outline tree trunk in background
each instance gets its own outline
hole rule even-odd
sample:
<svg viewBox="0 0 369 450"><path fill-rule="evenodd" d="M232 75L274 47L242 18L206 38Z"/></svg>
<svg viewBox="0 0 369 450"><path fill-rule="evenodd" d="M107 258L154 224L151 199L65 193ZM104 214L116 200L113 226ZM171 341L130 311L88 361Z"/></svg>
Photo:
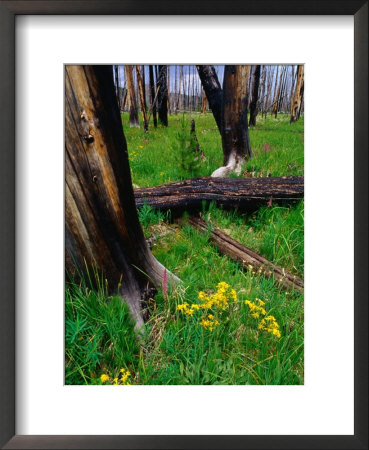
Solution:
<svg viewBox="0 0 369 450"><path fill-rule="evenodd" d="M151 283L160 287L165 269L153 256L148 247L139 222L133 192L126 142L123 131L115 93L111 66L97 65L99 66L66 66L65 106L66 110L65 136L66 164L65 218L66 222L66 271L73 273L76 267L83 272L86 266L95 267L102 272L111 293L119 293L128 304L132 315L136 322L136 328L143 324L141 301ZM170 274L170 280L179 280Z"/></svg>
<svg viewBox="0 0 369 450"><path fill-rule="evenodd" d="M258 97L260 78L261 65L256 65L254 72L253 78L252 93L252 97L250 105L250 114L249 125L252 126L256 126L257 108Z"/></svg>
<svg viewBox="0 0 369 450"><path fill-rule="evenodd" d="M168 108L167 104L168 100L167 75L167 66L159 65L158 70L159 68L159 78L157 84L159 88L158 101L158 110L159 120L162 125L168 127Z"/></svg>
<svg viewBox="0 0 369 450"><path fill-rule="evenodd" d="M190 110L190 66L188 66L188 70L187 83L187 111Z"/></svg>
<svg viewBox="0 0 369 450"><path fill-rule="evenodd" d="M179 66L179 86L178 103L178 107L179 111L182 111L183 109L183 99L182 95L183 77L183 66Z"/></svg>
<svg viewBox="0 0 369 450"><path fill-rule="evenodd" d="M284 66L283 71L282 85L281 88L279 95L278 104L278 112L282 111L283 102L284 100L286 87L287 79L287 66Z"/></svg>
<svg viewBox="0 0 369 450"><path fill-rule="evenodd" d="M274 72L274 67L270 67L270 69L268 75L268 82L267 93L265 101L265 116L264 116L266 119L268 108L269 110L269 105L270 99L272 95L272 88Z"/></svg>
<svg viewBox="0 0 369 450"><path fill-rule="evenodd" d="M222 111L223 122L222 123L222 143L224 159L224 166L214 171L211 177L223 177L234 171L236 174L240 174L243 163L252 156L248 130L247 117L247 86L250 70L250 66L240 65L226 65L224 72Z"/></svg>
<svg viewBox="0 0 369 450"><path fill-rule="evenodd" d="M153 66L149 64L149 75L150 87L150 91L151 111L152 109L154 127L157 128L157 119L155 99L155 86L154 77Z"/></svg>
<svg viewBox="0 0 369 450"><path fill-rule="evenodd" d="M197 65L197 70L204 90L209 104L209 108L211 109L218 127L220 134L222 134L222 89L217 76L214 66L204 65Z"/></svg>
<svg viewBox="0 0 369 450"><path fill-rule="evenodd" d="M143 90L144 104L146 112L147 112L147 107L146 94L146 90L145 73L145 67L143 64L141 67L141 74L142 78Z"/></svg>
<svg viewBox="0 0 369 450"><path fill-rule="evenodd" d="M140 71L140 67L136 64L136 74L140 100L144 123L144 130L146 134L148 131L148 125L147 114L145 106L144 91L144 87Z"/></svg>
<svg viewBox="0 0 369 450"><path fill-rule="evenodd" d="M277 71L275 77L274 88L273 90L271 100L272 98L271 111L271 116L274 112L274 106L277 99L277 92L278 80L279 70L279 66L277 66Z"/></svg>
<svg viewBox="0 0 369 450"><path fill-rule="evenodd" d="M278 86L275 97L274 97L272 113L274 114L275 118L277 118L278 109L280 94L282 84L283 72L283 68L281 68Z"/></svg>
<svg viewBox="0 0 369 450"><path fill-rule="evenodd" d="M259 104L261 115L263 115L264 111L264 101L265 97L266 77L266 66L263 66L262 71L262 73L260 81L260 89Z"/></svg>
<svg viewBox="0 0 369 450"><path fill-rule="evenodd" d="M173 109L175 114L177 114L178 108L178 98L177 94L178 90L178 67L176 64L174 71L175 71L174 78L174 84L173 103Z"/></svg>
<svg viewBox="0 0 369 450"><path fill-rule="evenodd" d="M295 68L294 66L290 66L292 67L292 78L291 82L290 99L290 109L292 112L293 102L294 98L293 100L294 87L296 75L295 72Z"/></svg>
<svg viewBox="0 0 369 450"><path fill-rule="evenodd" d="M139 127L137 104L136 100L135 91L132 72L133 66L127 65L125 65L125 69L129 99L130 107L130 127Z"/></svg>
<svg viewBox="0 0 369 450"><path fill-rule="evenodd" d="M170 66L167 66L167 72L166 70L167 76L167 109L169 116L171 113L171 104L170 87Z"/></svg>
<svg viewBox="0 0 369 450"><path fill-rule="evenodd" d="M296 121L299 119L299 115L301 110L301 106L303 97L304 87L304 67L303 65L299 65L298 67L296 87L291 112L291 116L290 121L291 123Z"/></svg>
<svg viewBox="0 0 369 450"><path fill-rule="evenodd" d="M202 101L201 104L201 113L204 114L206 113L207 103L207 98L203 89L202 87L202 92L201 97Z"/></svg>
<svg viewBox="0 0 369 450"><path fill-rule="evenodd" d="M246 88L247 96L247 109L249 110L251 99L251 95L250 95L252 87L251 84L252 75L254 71L254 66L249 66L249 70L247 74L247 85L246 83L247 89Z"/></svg>

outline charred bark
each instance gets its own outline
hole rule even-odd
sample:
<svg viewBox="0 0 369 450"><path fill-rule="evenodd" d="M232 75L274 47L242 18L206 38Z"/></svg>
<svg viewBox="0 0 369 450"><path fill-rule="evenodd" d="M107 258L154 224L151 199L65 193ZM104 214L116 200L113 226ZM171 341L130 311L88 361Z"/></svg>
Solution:
<svg viewBox="0 0 369 450"><path fill-rule="evenodd" d="M299 65L298 67L296 87L291 112L291 116L290 121L291 123L296 121L299 119L301 108L303 98L304 88L304 67L303 65Z"/></svg>
<svg viewBox="0 0 369 450"><path fill-rule="evenodd" d="M242 164L252 156L251 147L249 138L247 118L247 103L248 99L247 92L247 86L250 70L250 66L238 65L226 65L224 72L223 92L222 101L222 142L224 162L222 167L213 172L212 177L223 177L234 171L239 175L241 172Z"/></svg>
<svg viewBox="0 0 369 450"><path fill-rule="evenodd" d="M260 78L261 65L256 65L253 77L252 93L252 97L250 105L250 114L249 125L252 126L256 126L257 108L258 97Z"/></svg>
<svg viewBox="0 0 369 450"><path fill-rule="evenodd" d="M275 118L277 118L278 108L279 110L280 96L281 91L283 76L284 72L284 68L282 67L281 69L278 86L278 91L277 89L273 104L273 108L272 113L274 114Z"/></svg>
<svg viewBox="0 0 369 450"><path fill-rule="evenodd" d="M149 73L150 89L150 93L151 111L153 115L153 119L154 127L157 128L157 114L155 100L155 86L154 77L153 66L149 64Z"/></svg>
<svg viewBox="0 0 369 450"><path fill-rule="evenodd" d="M222 135L222 89L217 76L214 66L197 65L197 70L204 90L209 104L209 108L211 109L215 119L219 131Z"/></svg>
<svg viewBox="0 0 369 450"><path fill-rule="evenodd" d="M127 82L127 86L130 104L130 127L139 127L138 112L136 98L132 72L133 66L127 65L125 67L126 78Z"/></svg>
<svg viewBox="0 0 369 450"><path fill-rule="evenodd" d="M134 194L138 208L142 207L145 203L157 209L171 209L181 211L188 209L201 209L203 202L216 201L218 205L230 208L236 207L247 210L254 210L260 206L272 203L294 203L302 199L304 195L304 177L232 178L218 178L206 177L186 180L170 184L152 187L135 189Z"/></svg>
<svg viewBox="0 0 369 450"><path fill-rule="evenodd" d="M158 101L158 110L159 120L162 125L168 127L168 99L167 76L167 66L162 65L158 67L159 71L159 78L157 84L159 88Z"/></svg>
<svg viewBox="0 0 369 450"><path fill-rule="evenodd" d="M195 121L193 118L191 121L190 135L191 137L191 146L194 150L195 156L195 161L197 161L200 157L201 161L206 161L206 158L203 151L202 151L196 135L195 125Z"/></svg>
<svg viewBox="0 0 369 450"><path fill-rule="evenodd" d="M97 65L99 66L66 66L65 108L66 192L65 212L66 228L66 271L72 274L77 267L82 273L86 266L93 266L102 271L107 282L110 292L120 294L128 304L138 328L143 324L141 305L141 299L148 286L152 284L160 286L165 269L152 255L145 240L138 218L133 192L126 141L123 133L114 86L111 66Z"/></svg>
<svg viewBox="0 0 369 450"><path fill-rule="evenodd" d="M138 83L140 101L141 105L141 109L143 117L144 123L144 130L146 134L148 131L148 122L146 109L145 105L144 90L144 86L140 71L140 67L136 64L136 69L137 85Z"/></svg>
<svg viewBox="0 0 369 450"><path fill-rule="evenodd" d="M141 72L143 88L144 105L146 112L147 110L146 91L145 71L145 65L142 65L141 68Z"/></svg>

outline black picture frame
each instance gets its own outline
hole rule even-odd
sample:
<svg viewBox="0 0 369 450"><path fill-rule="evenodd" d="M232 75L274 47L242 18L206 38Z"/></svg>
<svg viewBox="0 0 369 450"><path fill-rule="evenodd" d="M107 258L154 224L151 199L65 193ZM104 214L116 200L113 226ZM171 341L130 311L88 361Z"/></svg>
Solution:
<svg viewBox="0 0 369 450"><path fill-rule="evenodd" d="M222 448L233 449L247 448L252 449L368 449L368 128L368 2L364 0L235 0L221 1L211 0L176 2L169 0L82 0L66 1L60 0L26 1L0 1L0 213L0 445L7 449L95 449L99 448L120 449L218 449ZM354 435L332 436L252 436L248 435L226 436L109 436L105 435L91 436L15 436L15 297L16 291L15 268L15 227L16 223L15 208L15 16L21 14L90 14L142 14L155 15L159 14L274 15L354 15L355 68L354 113L354 168L355 172L354 225L355 236L354 249L354 261L355 279L354 283L355 333L354 338L355 350ZM344 356L340 363L344 365Z"/></svg>

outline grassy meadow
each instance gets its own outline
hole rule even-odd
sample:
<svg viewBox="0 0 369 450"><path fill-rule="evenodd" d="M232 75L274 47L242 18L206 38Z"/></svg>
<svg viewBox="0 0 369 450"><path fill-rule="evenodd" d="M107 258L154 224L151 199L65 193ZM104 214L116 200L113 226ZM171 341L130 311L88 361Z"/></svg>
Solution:
<svg viewBox="0 0 369 450"><path fill-rule="evenodd" d="M154 256L183 281L182 285L175 290L162 289L147 302L148 318L141 339L136 338L127 307L119 298L108 296L104 279L96 273L89 274L98 281L98 289L92 291L83 284L66 283L66 361L65 384L201 385L205 384L266 385L296 385L304 383L304 295L292 290L283 290L280 285L252 270L245 271L228 257L220 254L207 235L192 228L186 221L186 213L180 222L172 222L170 212L157 212L145 205L138 213L146 237L150 239ZM223 161L220 136L212 114L170 115L168 128L151 126L148 135L140 128L130 128L128 113L123 113L122 122L128 146L131 171L134 187L154 186L197 176L209 176ZM266 206L251 214L235 210L225 211L212 203L203 206L202 217L246 246L299 277L304 277L304 205L303 201L293 206ZM245 165L241 175L250 177L269 176L304 175L304 127L303 116L297 123L289 124L289 116L281 114L276 118L258 116L256 127L249 130L253 156ZM195 119L197 137L206 160L196 165L188 156L190 119Z"/></svg>

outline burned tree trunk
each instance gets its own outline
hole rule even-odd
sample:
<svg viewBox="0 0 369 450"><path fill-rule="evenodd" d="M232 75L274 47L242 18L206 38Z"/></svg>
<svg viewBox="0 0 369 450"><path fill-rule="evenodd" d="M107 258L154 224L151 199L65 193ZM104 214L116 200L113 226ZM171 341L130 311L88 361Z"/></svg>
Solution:
<svg viewBox="0 0 369 450"><path fill-rule="evenodd" d="M201 82L202 86L204 90L208 101L209 107L211 109L220 133L222 135L222 89L217 76L214 66L198 65L197 69Z"/></svg>
<svg viewBox="0 0 369 450"><path fill-rule="evenodd" d="M290 109L292 112L293 104L293 99L294 87L297 71L295 75L295 68L292 64L291 69L292 73L291 77L291 81L290 98Z"/></svg>
<svg viewBox="0 0 369 450"><path fill-rule="evenodd" d="M290 123L297 121L299 118L303 96L304 88L304 68L303 64L298 66L297 79L295 91L291 113Z"/></svg>
<svg viewBox="0 0 369 450"><path fill-rule="evenodd" d="M234 171L239 175L241 172L242 164L252 156L248 130L247 117L247 86L250 70L250 66L240 65L226 65L224 73L222 111L222 143L224 159L223 166L213 172L212 177L223 177Z"/></svg>
<svg viewBox="0 0 369 450"><path fill-rule="evenodd" d="M167 66L166 75L167 73L167 111L170 116L171 113L171 104L170 87L170 66Z"/></svg>
<svg viewBox="0 0 369 450"><path fill-rule="evenodd" d="M159 120L162 125L168 127L168 99L167 76L167 66L161 65L159 68L159 78L157 84L159 88L158 101L158 110Z"/></svg>
<svg viewBox="0 0 369 450"><path fill-rule="evenodd" d="M216 201L218 205L232 208L236 207L247 210L253 210L263 205L286 203L294 203L304 198L304 177L276 177L254 178L218 178L206 177L186 180L159 186L135 189L134 194L138 208L146 204L158 209L171 209L181 211L188 209L201 209L203 202Z"/></svg>
<svg viewBox="0 0 369 450"><path fill-rule="evenodd" d="M304 289L304 282L298 277L288 272L283 268L277 266L260 255L246 247L225 233L218 229L213 227L210 232L209 237L217 246L219 252L228 256L235 261L241 264L244 269L249 270L269 278L273 278L275 282L285 289L290 289L302 293ZM189 222L191 225L203 232L209 232L209 226L205 221L197 217L190 217Z"/></svg>
<svg viewBox="0 0 369 450"><path fill-rule="evenodd" d="M250 114L249 125L252 126L256 126L257 109L258 95L259 90L260 76L261 66L257 65L254 72L253 79L252 93L252 97L250 105Z"/></svg>
<svg viewBox="0 0 369 450"><path fill-rule="evenodd" d="M136 98L132 72L133 66L127 65L125 67L126 78L127 82L127 86L130 104L130 127L139 127L138 112Z"/></svg>
<svg viewBox="0 0 369 450"><path fill-rule="evenodd" d="M201 112L202 114L206 114L207 104L207 98L203 89L202 87L201 92Z"/></svg>
<svg viewBox="0 0 369 450"><path fill-rule="evenodd" d="M157 116L155 100L155 88L154 77L153 66L149 64L149 72L150 90L150 94L151 110L153 115L153 119L154 127L157 128Z"/></svg>
<svg viewBox="0 0 369 450"><path fill-rule="evenodd" d="M127 303L138 328L143 324L141 300L151 283L160 287L165 269L152 255L147 245L138 219L131 180L126 141L123 132L114 89L111 66L97 65L99 66L66 66L65 108L66 192L65 210L66 230L66 270L72 274L76 268L83 272L85 267L94 267L103 272L111 293L119 293ZM176 280L175 276L170 276L172 280Z"/></svg>
<svg viewBox="0 0 369 450"><path fill-rule="evenodd" d="M145 65L142 65L141 68L141 75L142 79L143 91L144 105L146 112L147 110L146 91L145 71Z"/></svg>
<svg viewBox="0 0 369 450"><path fill-rule="evenodd" d="M269 105L272 93L272 88L274 72L274 67L270 67L268 75L268 84L266 97L265 99L264 116L266 119L268 108L269 110Z"/></svg>
<svg viewBox="0 0 369 450"><path fill-rule="evenodd" d="M276 119L277 117L277 115L279 106L281 89L284 71L284 70L283 66L281 69L278 86L278 91L277 89L276 94L274 99L272 112L274 115Z"/></svg>
<svg viewBox="0 0 369 450"><path fill-rule="evenodd" d="M202 161L206 161L206 158L203 151L202 151L196 135L195 125L195 121L193 118L191 121L190 135L191 137L191 143L190 148L193 150L194 154L194 160L196 161L200 159Z"/></svg>
<svg viewBox="0 0 369 450"><path fill-rule="evenodd" d="M140 67L136 64L136 70L137 82L139 90L139 95L140 99L141 107L144 123L144 130L146 134L148 131L148 122L146 109L145 104L144 91L144 87L143 82L140 71Z"/></svg>
<svg viewBox="0 0 369 450"><path fill-rule="evenodd" d="M211 177L223 177L234 171L239 175L241 171L242 163L246 160L251 157L251 148L249 139L247 119L247 110L248 96L247 85L249 80L250 70L250 66L234 65L226 65L224 73L223 89L221 89L215 70L214 66L197 66L202 85L208 100L209 106L212 111L222 138L222 144L224 160L224 165L212 173Z"/></svg>

